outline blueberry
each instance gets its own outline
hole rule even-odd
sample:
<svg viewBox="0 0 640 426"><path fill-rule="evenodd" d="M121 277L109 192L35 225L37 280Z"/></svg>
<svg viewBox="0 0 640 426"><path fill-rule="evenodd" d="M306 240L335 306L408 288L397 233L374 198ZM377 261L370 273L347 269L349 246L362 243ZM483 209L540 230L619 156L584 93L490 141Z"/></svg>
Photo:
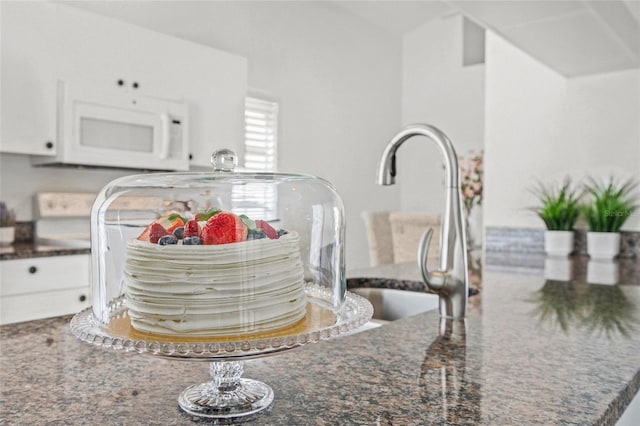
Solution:
<svg viewBox="0 0 640 426"><path fill-rule="evenodd" d="M200 237L196 236L190 236L192 237L187 237L183 239L183 245L201 245L202 243Z"/></svg>
<svg viewBox="0 0 640 426"><path fill-rule="evenodd" d="M183 238L184 232L184 227L176 227L178 228L174 229L173 234L176 238L181 239Z"/></svg>
<svg viewBox="0 0 640 426"><path fill-rule="evenodd" d="M177 244L178 240L176 236L172 235L164 235L158 239L158 244L161 245L168 245Z"/></svg>
<svg viewBox="0 0 640 426"><path fill-rule="evenodd" d="M266 238L266 234L261 230L260 229L257 229L253 230L249 230L247 236L247 240L251 240L260 239Z"/></svg>
<svg viewBox="0 0 640 426"><path fill-rule="evenodd" d="M279 229L277 232L278 237L280 237L284 235L288 234L288 231L284 229Z"/></svg>

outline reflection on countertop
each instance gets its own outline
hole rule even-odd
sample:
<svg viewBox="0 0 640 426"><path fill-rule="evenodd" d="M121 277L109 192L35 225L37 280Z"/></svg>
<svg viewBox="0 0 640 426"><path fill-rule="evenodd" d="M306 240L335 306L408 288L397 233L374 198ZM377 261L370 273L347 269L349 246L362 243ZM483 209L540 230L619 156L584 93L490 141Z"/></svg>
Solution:
<svg viewBox="0 0 640 426"><path fill-rule="evenodd" d="M529 300L534 307L532 313L538 320L539 326L557 327L568 335L577 328L583 328L589 332L603 334L609 338L620 336L628 338L632 333L636 331L640 322L637 312L638 308L633 300L626 295L624 287L616 285L590 284L577 281L568 281L546 280L543 286L532 294Z"/></svg>

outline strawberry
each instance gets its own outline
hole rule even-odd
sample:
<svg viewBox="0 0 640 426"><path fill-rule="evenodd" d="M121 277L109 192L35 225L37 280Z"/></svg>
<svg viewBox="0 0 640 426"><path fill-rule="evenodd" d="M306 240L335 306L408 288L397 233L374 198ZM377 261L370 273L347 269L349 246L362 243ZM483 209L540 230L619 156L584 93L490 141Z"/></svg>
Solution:
<svg viewBox="0 0 640 426"><path fill-rule="evenodd" d="M262 231L266 234L269 239L278 239L279 237L278 232L267 222L263 220L256 220L255 223L256 223L256 227L262 229Z"/></svg>
<svg viewBox="0 0 640 426"><path fill-rule="evenodd" d="M183 225L182 219L178 218L168 224L170 225L168 229L163 226L163 223L168 223L165 218L161 218L149 224L137 238L139 240L152 242L157 244L157 239L164 235L172 233L174 229L178 227ZM152 231L154 236L152 241Z"/></svg>
<svg viewBox="0 0 640 426"><path fill-rule="evenodd" d="M162 225L156 222L155 222L150 225L149 237L149 241L152 243L156 244L160 238L166 235L171 235L171 233L166 230Z"/></svg>
<svg viewBox="0 0 640 426"><path fill-rule="evenodd" d="M223 244L245 241L247 237L248 230L242 221L241 218L230 212L220 212L208 220L204 226L201 233L202 242L206 245Z"/></svg>
<svg viewBox="0 0 640 426"><path fill-rule="evenodd" d="M183 238L192 237L199 237L200 235L200 225L199 225L197 220L195 219L190 219L185 223L184 227L184 231Z"/></svg>
<svg viewBox="0 0 640 426"><path fill-rule="evenodd" d="M173 233L173 232L175 229L184 225L184 221L180 218L177 218L171 222L170 227L169 225L166 229L169 233Z"/></svg>
<svg viewBox="0 0 640 426"><path fill-rule="evenodd" d="M149 236L151 228L151 224L147 226L137 238L137 240L146 241L150 241Z"/></svg>

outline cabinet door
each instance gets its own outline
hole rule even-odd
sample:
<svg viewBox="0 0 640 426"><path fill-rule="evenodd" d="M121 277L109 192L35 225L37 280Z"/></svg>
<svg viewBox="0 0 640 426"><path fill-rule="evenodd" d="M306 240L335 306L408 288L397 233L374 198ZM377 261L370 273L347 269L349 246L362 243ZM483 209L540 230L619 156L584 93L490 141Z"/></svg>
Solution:
<svg viewBox="0 0 640 426"><path fill-rule="evenodd" d="M0 3L1 23L0 27L1 35L1 121L0 152L46 155L56 155L56 97L57 87L55 74L56 48L55 16L56 12L55 5L41 2L4 2Z"/></svg>
<svg viewBox="0 0 640 426"><path fill-rule="evenodd" d="M70 255L0 261L0 323L7 323L45 318L60 315L74 313L89 305L90 301L89 292L89 275L90 255Z"/></svg>
<svg viewBox="0 0 640 426"><path fill-rule="evenodd" d="M179 100L181 76L174 72L176 62L181 58L176 58L170 45L175 38L126 23L63 5L58 5L58 35L60 39L60 77L63 81L99 89L117 89L127 92L166 99Z"/></svg>
<svg viewBox="0 0 640 426"><path fill-rule="evenodd" d="M23 294L0 297L0 324L4 324L41 319L70 314L74 314L89 306L90 298L88 292L88 287L76 288L29 294Z"/></svg>

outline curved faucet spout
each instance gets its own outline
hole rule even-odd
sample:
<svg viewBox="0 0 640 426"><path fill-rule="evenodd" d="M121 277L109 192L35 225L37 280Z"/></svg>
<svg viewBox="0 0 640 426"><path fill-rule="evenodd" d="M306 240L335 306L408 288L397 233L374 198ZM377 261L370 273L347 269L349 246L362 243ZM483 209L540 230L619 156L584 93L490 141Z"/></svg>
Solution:
<svg viewBox="0 0 640 426"><path fill-rule="evenodd" d="M382 155L380 164L378 168L377 183L381 185L390 185L395 184L395 177L397 173L396 164L396 152L401 145L407 140L412 137L422 135L436 142L445 158L446 184L447 188L459 188L457 156L453 145L446 135L441 131L433 126L422 124L413 124L403 129L395 136L391 140L387 145Z"/></svg>
<svg viewBox="0 0 640 426"><path fill-rule="evenodd" d="M396 152L403 143L414 136L424 136L438 145L445 159L446 185L446 202L442 222L440 240L440 254L439 269L431 272L427 265L429 245L432 235L432 229L427 230L423 236L418 249L418 263L425 282L429 288L440 296L440 316L447 318L464 318L466 314L466 307L468 294L468 271L466 237L461 205L461 197L459 185L459 173L457 157L453 144L443 132L432 126L424 124L415 124L406 127L393 137L387 145L382 155L378 169L377 183L381 185L391 185L395 183L395 177L397 173L396 162Z"/></svg>

